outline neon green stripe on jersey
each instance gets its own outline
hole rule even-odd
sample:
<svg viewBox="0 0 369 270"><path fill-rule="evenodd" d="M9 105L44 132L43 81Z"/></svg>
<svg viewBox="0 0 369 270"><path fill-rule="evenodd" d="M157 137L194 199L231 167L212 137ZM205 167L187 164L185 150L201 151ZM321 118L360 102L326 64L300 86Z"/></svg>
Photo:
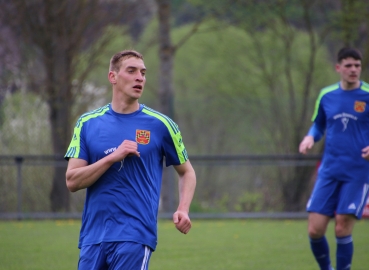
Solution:
<svg viewBox="0 0 369 270"><path fill-rule="evenodd" d="M162 121L169 131L176 149L177 155L180 161L180 165L187 161L188 158L186 150L182 141L182 137L177 125L171 119L164 115L158 112L147 107L144 107L142 111L142 112L152 116Z"/></svg>
<svg viewBox="0 0 369 270"><path fill-rule="evenodd" d="M319 95L316 101L313 115L311 120L314 121L318 113L319 105L321 100L323 96L329 92L333 91L339 88L339 83L335 83L337 84L331 85L326 87L321 90Z"/></svg>
<svg viewBox="0 0 369 270"><path fill-rule="evenodd" d="M72 139L65 156L66 157L78 158L79 157L80 147L80 135L83 124L85 122L93 118L95 118L104 114L109 110L110 105L108 104L100 108L84 114L79 118L74 128L74 133Z"/></svg>
<svg viewBox="0 0 369 270"><path fill-rule="evenodd" d="M367 92L369 92L369 84L365 82L362 82L362 84L361 89Z"/></svg>

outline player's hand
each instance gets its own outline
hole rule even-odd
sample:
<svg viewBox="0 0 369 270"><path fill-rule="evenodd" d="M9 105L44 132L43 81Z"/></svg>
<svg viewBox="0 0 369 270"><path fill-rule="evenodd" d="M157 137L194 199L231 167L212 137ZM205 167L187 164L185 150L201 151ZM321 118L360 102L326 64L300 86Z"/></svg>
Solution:
<svg viewBox="0 0 369 270"><path fill-rule="evenodd" d="M299 152L303 154L307 154L308 150L309 150L313 147L314 143L314 139L313 136L308 135L310 136L305 136L301 143L300 142L299 148Z"/></svg>
<svg viewBox="0 0 369 270"><path fill-rule="evenodd" d="M190 231L192 224L187 212L181 211L176 211L173 215L173 221L176 227L181 233L186 234Z"/></svg>
<svg viewBox="0 0 369 270"><path fill-rule="evenodd" d="M132 156L133 155L139 157L140 157L140 153L138 151L138 147L137 142L128 140L124 140L119 146L111 155L117 163L121 161L128 156Z"/></svg>
<svg viewBox="0 0 369 270"><path fill-rule="evenodd" d="M369 146L368 146L362 149L362 157L367 160L369 160Z"/></svg>

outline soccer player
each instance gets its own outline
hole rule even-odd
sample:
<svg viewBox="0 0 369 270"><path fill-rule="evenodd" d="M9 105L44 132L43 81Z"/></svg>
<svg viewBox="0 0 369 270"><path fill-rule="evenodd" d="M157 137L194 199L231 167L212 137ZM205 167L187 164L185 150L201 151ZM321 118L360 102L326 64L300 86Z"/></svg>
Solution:
<svg viewBox="0 0 369 270"><path fill-rule="evenodd" d="M308 231L311 249L321 270L332 270L329 254L329 247L325 235L328 224L331 218L335 218L336 254L336 270L350 269L353 255L353 241L352 234L355 221L361 218L368 193L369 185L369 117L369 85L360 80L362 54L354 48L343 48L338 52L336 70L340 76L340 82L322 89L317 99L312 119L313 123L308 133L303 139L299 146L300 153L305 154L313 147L314 143L320 140L326 131L325 148L323 158L318 173L317 180L307 205L308 217Z"/></svg>
<svg viewBox="0 0 369 270"><path fill-rule="evenodd" d="M143 92L146 80L146 68L141 54L132 50L126 50L116 54L111 58L108 78L112 86L112 102L100 108L84 114L78 119L70 145L65 156L68 161L66 176L66 185L71 192L87 188L79 241L80 255L78 266L80 270L115 269L148 270L149 259L157 244L157 216L160 196L163 162L168 166L173 165L179 177L179 205L173 216L174 225L182 234L187 234L191 227L189 208L194 194L196 183L196 175L187 155L178 126L168 117L138 102Z"/></svg>

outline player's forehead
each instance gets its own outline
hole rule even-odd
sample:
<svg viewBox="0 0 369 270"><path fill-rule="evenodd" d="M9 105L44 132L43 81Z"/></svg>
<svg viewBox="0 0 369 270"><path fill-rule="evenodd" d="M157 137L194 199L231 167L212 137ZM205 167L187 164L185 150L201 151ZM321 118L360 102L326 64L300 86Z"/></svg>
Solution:
<svg viewBox="0 0 369 270"><path fill-rule="evenodd" d="M343 65L354 65L361 64L361 60L352 58L353 57L350 57L342 59L340 64Z"/></svg>
<svg viewBox="0 0 369 270"><path fill-rule="evenodd" d="M134 57L130 57L123 59L121 63L121 69L134 68L142 70L146 70L146 68L142 59Z"/></svg>

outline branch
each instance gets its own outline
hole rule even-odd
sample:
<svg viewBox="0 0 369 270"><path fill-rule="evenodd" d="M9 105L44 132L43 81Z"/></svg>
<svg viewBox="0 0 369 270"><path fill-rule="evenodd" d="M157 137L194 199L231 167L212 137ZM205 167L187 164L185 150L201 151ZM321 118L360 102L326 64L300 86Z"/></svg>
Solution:
<svg viewBox="0 0 369 270"><path fill-rule="evenodd" d="M203 21L201 20L198 22L197 22L193 25L191 30L183 37L182 38L177 44L173 46L173 50L174 52L178 50L180 47L184 45L186 41L190 39L196 32L198 32L200 26Z"/></svg>

